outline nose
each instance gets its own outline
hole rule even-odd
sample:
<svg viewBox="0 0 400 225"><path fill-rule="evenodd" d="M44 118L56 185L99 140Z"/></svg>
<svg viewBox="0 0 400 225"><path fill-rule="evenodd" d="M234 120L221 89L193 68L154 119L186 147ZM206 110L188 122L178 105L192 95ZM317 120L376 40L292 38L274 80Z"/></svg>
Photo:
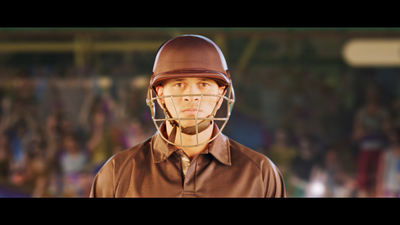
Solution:
<svg viewBox="0 0 400 225"><path fill-rule="evenodd" d="M189 85L186 89L184 93L185 94L192 95L197 94L199 95L191 96L185 96L183 97L184 101L192 102L197 101L201 100L200 99L200 92L197 86L198 85L192 84L194 85Z"/></svg>

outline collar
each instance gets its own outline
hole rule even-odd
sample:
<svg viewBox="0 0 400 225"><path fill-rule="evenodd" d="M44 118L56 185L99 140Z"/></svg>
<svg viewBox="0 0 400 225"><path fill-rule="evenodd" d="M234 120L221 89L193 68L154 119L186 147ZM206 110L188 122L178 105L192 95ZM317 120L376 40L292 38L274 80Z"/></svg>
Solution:
<svg viewBox="0 0 400 225"><path fill-rule="evenodd" d="M219 132L218 126L214 122L213 127L213 136L218 133L218 136L211 142L209 147L206 153L209 153L221 163L229 166L233 165L231 164L230 145L229 140L226 136ZM170 144L169 145L166 141L165 142L158 131L153 137L151 146L153 155L153 163L159 163L165 160L172 155L172 153L180 149L175 146ZM165 133L165 121L160 127L161 132Z"/></svg>

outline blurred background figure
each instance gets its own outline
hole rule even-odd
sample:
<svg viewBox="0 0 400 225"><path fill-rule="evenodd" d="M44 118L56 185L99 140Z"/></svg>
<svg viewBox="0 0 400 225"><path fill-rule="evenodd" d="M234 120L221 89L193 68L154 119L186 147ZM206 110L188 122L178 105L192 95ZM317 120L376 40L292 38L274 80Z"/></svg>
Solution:
<svg viewBox="0 0 400 225"><path fill-rule="evenodd" d="M398 145L400 126L400 58L397 64L355 64L348 60L346 46L354 40L390 40L400 36L400 28L321 28L315 29L299 28L65 28L0 28L0 197L88 197L93 177L109 157L141 142L156 132L149 110L144 102L155 56L160 44L172 37L184 34L196 34L203 35L216 42L224 54L229 65L237 97L230 120L224 129L225 135L270 157L283 174L288 197L370 197L374 196L399 197L399 149Z"/></svg>
<svg viewBox="0 0 400 225"><path fill-rule="evenodd" d="M311 145L310 140L304 136L299 138L298 147L298 155L292 160L291 165L291 174L292 172L291 181L294 185L293 196L296 197L303 197L307 196L309 187L311 181L312 175L313 170L315 170L316 163L317 163L314 150ZM316 188L321 189L321 186ZM317 192L321 192L318 189ZM320 183L316 184L319 185Z"/></svg>
<svg viewBox="0 0 400 225"><path fill-rule="evenodd" d="M375 188L376 180L375 180L379 162L387 142L387 133L389 132L391 123L389 119L388 111L379 104L379 93L376 85L371 83L366 87L365 94L365 104L356 112L354 124L354 138L358 143L359 148L357 166L357 183L359 190L359 196L376 196L376 190Z"/></svg>
<svg viewBox="0 0 400 225"><path fill-rule="evenodd" d="M291 164L293 160L297 155L297 150L290 142L287 132L282 128L276 130L273 142L271 146L268 151L260 151L269 157L275 164L279 169L284 179L285 186L287 195L292 195L293 190L293 186L290 179L291 175Z"/></svg>
<svg viewBox="0 0 400 225"><path fill-rule="evenodd" d="M354 177L354 172L345 165L352 165L351 156L347 149L342 149L344 147L336 144L329 147L325 153L321 164L313 169L311 176L311 183L308 189L308 196L321 197L353 197L356 190Z"/></svg>
<svg viewBox="0 0 400 225"><path fill-rule="evenodd" d="M389 145L385 151L380 159L378 166L377 177L377 195L385 197L400 197L400 148L399 131L391 131L388 138Z"/></svg>
<svg viewBox="0 0 400 225"><path fill-rule="evenodd" d="M76 174L82 172L85 167L86 163L87 165L88 158L79 145L77 138L72 134L66 134L63 138L63 150L60 157L61 167L62 173L66 176L73 174Z"/></svg>
<svg viewBox="0 0 400 225"><path fill-rule="evenodd" d="M8 137L5 134L1 133L0 136L0 180L4 181L7 180L10 172L11 162L12 158L11 153L11 149L9 143Z"/></svg>

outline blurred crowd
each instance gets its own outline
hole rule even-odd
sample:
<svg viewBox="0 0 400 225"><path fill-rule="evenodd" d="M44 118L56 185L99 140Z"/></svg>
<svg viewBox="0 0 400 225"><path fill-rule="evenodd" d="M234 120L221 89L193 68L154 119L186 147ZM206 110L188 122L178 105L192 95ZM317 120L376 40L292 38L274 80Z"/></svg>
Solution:
<svg viewBox="0 0 400 225"><path fill-rule="evenodd" d="M268 122L262 140L269 140L258 150L270 158L278 167L281 171L285 180L288 196L297 197L399 197L400 193L400 102L397 93L399 70L394 70L388 75L377 70L335 70L330 73L307 70L294 71L289 69L285 69L268 75L266 80L258 76L259 81L264 80L261 96L261 100L264 104L264 110L260 110L266 118L262 121ZM268 113L271 108L272 114Z"/></svg>
<svg viewBox="0 0 400 225"><path fill-rule="evenodd" d="M24 71L7 68L1 68L0 95L1 102L0 113L1 118L0 127L0 188L13 191L4 195L42 197L60 196L65 197L85 197L89 195L93 177L106 161L114 154L137 144L154 134L155 129L145 104L145 97L148 80L144 80L139 77L126 77L121 69L113 71L117 79L113 80L107 77L99 77L84 69L69 68L63 76L56 76L51 69L42 67Z"/></svg>
<svg viewBox="0 0 400 225"><path fill-rule="evenodd" d="M282 68L274 70L255 72L243 81L234 83L237 99L232 115L232 124L222 132L235 139L233 134L251 135L232 125L239 123L244 124L253 119L259 125L249 127L261 135L259 143L251 148L268 156L283 173L288 197L338 197L377 196L398 197L400 193L400 103L395 90L387 90L375 74L342 70L327 74L310 70L293 70ZM12 196L53 197L88 197L94 176L109 157L118 152L140 143L154 134L156 130L145 102L149 76L137 76L130 66L115 66L107 76L102 76L89 69L70 67L61 72L53 68L36 66L27 70L0 67L0 195L7 196L6 190L13 190Z"/></svg>

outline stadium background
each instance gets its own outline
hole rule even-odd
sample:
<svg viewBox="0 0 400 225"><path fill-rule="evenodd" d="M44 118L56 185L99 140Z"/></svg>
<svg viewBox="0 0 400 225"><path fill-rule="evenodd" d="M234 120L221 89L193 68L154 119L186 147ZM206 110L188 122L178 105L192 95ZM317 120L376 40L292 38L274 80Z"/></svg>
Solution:
<svg viewBox="0 0 400 225"><path fill-rule="evenodd" d="M383 40L400 42L400 28L0 28L0 197L88 197L93 176L109 157L146 139L156 132L145 103L146 91L156 52L161 44L172 37L184 34L197 34L206 36L218 44L225 55L232 78L237 98L231 118L223 132L229 137L269 157L277 164L285 179L288 197L347 197L370 196L397 196L400 188L389 194L382 185L388 174L400 180L400 164L385 171L383 157L393 150L400 126L400 102L398 91L400 72L400 44L396 50L399 58L390 63L383 61L358 64L350 60L345 50L350 42L356 40ZM377 95L379 107L387 113L391 132L385 133L387 140L380 151L378 167L370 166L368 172L359 170L361 151L354 124L357 112L364 107L369 89ZM368 181L367 190L362 190L357 183L361 175ZM379 50L364 53L382 59L385 53ZM398 153L391 158L399 158Z"/></svg>

